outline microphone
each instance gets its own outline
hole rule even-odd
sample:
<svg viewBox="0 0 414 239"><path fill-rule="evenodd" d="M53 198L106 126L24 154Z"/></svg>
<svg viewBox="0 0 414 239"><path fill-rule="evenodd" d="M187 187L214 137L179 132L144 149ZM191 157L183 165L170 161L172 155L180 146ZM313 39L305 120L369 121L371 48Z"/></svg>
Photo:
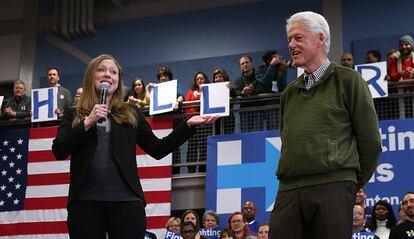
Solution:
<svg viewBox="0 0 414 239"><path fill-rule="evenodd" d="M106 82L102 82L100 85L100 91L99 100L99 104L106 104L107 102L108 88L109 90L110 83ZM103 118L101 119L99 119L98 122L101 123L106 120Z"/></svg>
<svg viewBox="0 0 414 239"><path fill-rule="evenodd" d="M102 104L106 104L107 97L108 91L110 84L107 82L102 82L100 85L100 90L99 103Z"/></svg>

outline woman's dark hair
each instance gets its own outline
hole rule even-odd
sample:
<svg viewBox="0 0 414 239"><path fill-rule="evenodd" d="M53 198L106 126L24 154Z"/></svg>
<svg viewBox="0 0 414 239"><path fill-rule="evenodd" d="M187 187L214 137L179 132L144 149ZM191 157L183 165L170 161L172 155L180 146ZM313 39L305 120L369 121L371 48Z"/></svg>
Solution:
<svg viewBox="0 0 414 239"><path fill-rule="evenodd" d="M223 81L226 82L230 81L229 77L227 73L224 69L220 68L218 69L216 69L213 73L213 82L215 82L215 80L214 80L216 75L219 74L221 74L223 77Z"/></svg>
<svg viewBox="0 0 414 239"><path fill-rule="evenodd" d="M222 239L226 234L229 237L233 237L231 238L236 239L236 237L234 233L231 229L227 228L223 229L220 233L220 239Z"/></svg>
<svg viewBox="0 0 414 239"><path fill-rule="evenodd" d="M190 88L190 89L194 91L198 91L199 89L198 90L197 79L197 75L199 74L203 75L204 79L205 79L204 82L205 83L209 83L209 80L207 75L203 72L200 71L198 72L194 75L192 84Z"/></svg>
<svg viewBox="0 0 414 239"><path fill-rule="evenodd" d="M186 221L186 222L181 221L180 229L180 233L183 234L183 230L185 226L191 226L196 234L199 230L199 228L190 221Z"/></svg>
<svg viewBox="0 0 414 239"><path fill-rule="evenodd" d="M227 224L228 222L228 227L231 231L232 229L231 224L232 224L231 222L234 216L239 215L241 215L243 219L243 221L245 224L245 225L243 229L243 238L245 238L250 235L250 232L246 223L246 219L243 214L239 211L235 212L234 212L228 217Z"/></svg>
<svg viewBox="0 0 414 239"><path fill-rule="evenodd" d="M146 90L144 81L140 78L136 77L138 78L134 78L134 80L132 82L131 88L129 92L129 96L132 96L137 99L143 100L145 98L146 94ZM143 87L143 91L142 91L141 95L138 95L135 91L135 85L137 81L140 81Z"/></svg>
<svg viewBox="0 0 414 239"><path fill-rule="evenodd" d="M381 205L387 208L388 212L388 219L386 223L386 227L390 229L395 226L397 222L396 219L394 212L391 206L387 201L381 200L377 202L376 202L373 208L373 212L371 218L369 228L371 232L375 232L377 228L377 219L375 211L378 206Z"/></svg>
<svg viewBox="0 0 414 239"><path fill-rule="evenodd" d="M195 216L196 220L196 225L195 225L198 229L200 226L200 221L197 213L193 210L189 209L190 210L186 210L182 215L181 220L181 228L184 224L183 225L184 221L184 220L186 216L190 213L191 213Z"/></svg>
<svg viewBox="0 0 414 239"><path fill-rule="evenodd" d="M164 75L168 76L171 81L173 79L173 75L172 71L169 68L165 67L159 67L157 71L157 76L158 82L163 74Z"/></svg>
<svg viewBox="0 0 414 239"><path fill-rule="evenodd" d="M381 60L381 53L377 50L370 50L366 52L366 55L371 54L377 59L377 62L380 62Z"/></svg>

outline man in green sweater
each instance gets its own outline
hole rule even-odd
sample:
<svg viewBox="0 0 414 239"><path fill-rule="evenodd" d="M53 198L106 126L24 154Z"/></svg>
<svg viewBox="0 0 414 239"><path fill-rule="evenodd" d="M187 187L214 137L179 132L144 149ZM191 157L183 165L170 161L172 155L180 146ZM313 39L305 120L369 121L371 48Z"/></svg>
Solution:
<svg viewBox="0 0 414 239"><path fill-rule="evenodd" d="M276 174L279 180L278 195L271 215L269 239L277 239L281 238L296 239L316 238L321 239L349 239L352 235L353 204L357 190L367 183L375 170L381 150L381 141L379 133L377 117L371 95L366 83L356 71L331 63L327 57L330 46L329 26L324 17L314 12L300 12L290 17L287 21L288 48L294 65L304 69L305 73L286 88L281 97L281 115L280 130L282 143L281 156ZM285 226L288 224L294 227Z"/></svg>

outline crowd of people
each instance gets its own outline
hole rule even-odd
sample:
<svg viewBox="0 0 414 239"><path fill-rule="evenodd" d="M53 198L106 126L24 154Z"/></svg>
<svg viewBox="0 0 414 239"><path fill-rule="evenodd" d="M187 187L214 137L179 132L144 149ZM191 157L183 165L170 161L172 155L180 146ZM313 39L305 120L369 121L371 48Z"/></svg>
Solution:
<svg viewBox="0 0 414 239"><path fill-rule="evenodd" d="M268 239L269 233L269 222L258 222L256 218L256 207L254 201L247 201L243 203L240 211L234 212L229 215L224 228L220 227L219 218L216 212L209 210L205 211L200 222L197 212L190 210L186 210L181 217L170 217L165 226L167 233L172 232L177 235L181 235L183 239L211 239L215 238L220 239ZM391 205L388 201L382 200L377 201L372 208L366 205L366 201L367 193L363 187L357 193L355 199L355 203L353 207L353 217L352 221L353 231L353 239L363 238L382 239L393 239L414 237L414 192L407 192L403 197L402 203L399 205L398 216L395 215ZM207 229L210 229L216 233L207 234ZM411 234L404 237L407 231L411 230ZM367 237L360 237L364 235ZM172 238L167 236L165 238Z"/></svg>
<svg viewBox="0 0 414 239"><path fill-rule="evenodd" d="M240 57L240 65L241 75L232 84L228 74L225 69L220 68L215 70L212 75L212 79L211 83L222 82L228 82L231 97L241 96L250 96L262 93L281 92L287 86L286 75L286 69L291 65L279 54L275 51L269 50L263 53L263 63L257 71L253 67L253 61L251 57L246 55ZM156 74L157 81L146 84L143 79L137 77L133 79L130 87L124 86L125 101L140 108L150 105L150 95L154 84L166 82L174 79L172 70L166 67L158 67ZM31 100L26 91L25 83L19 80L14 83L13 96L4 101L1 112L2 119L21 119L30 117L31 113ZM61 118L66 107L76 104L82 92L82 87L78 88L73 98L71 93L59 83L60 79L60 71L56 68L48 68L46 75L49 87L58 87L58 103L55 112ZM208 74L200 71L194 74L190 88L185 95L183 91L178 85L176 102L174 106L175 109L179 108L182 102L200 100L201 88L202 84L210 83ZM200 111L198 107L184 109L184 113L196 113Z"/></svg>
<svg viewBox="0 0 414 239"><path fill-rule="evenodd" d="M400 38L398 43L399 49L390 49L387 53L385 61L387 62L387 74L385 80L393 82L400 81L412 80L414 77L414 54L413 50L414 44L413 38L409 35L405 35ZM368 64L373 63L377 63L382 61L382 56L380 51L376 50L368 50L365 55L365 63ZM355 65L354 60L352 53L348 52L344 52L341 56L340 61L341 65L353 69ZM404 87L402 92L414 92L414 87ZM396 93L396 91L392 88L390 93Z"/></svg>
<svg viewBox="0 0 414 239"><path fill-rule="evenodd" d="M253 67L253 61L251 57L247 55L241 56L239 60L241 75L232 81L227 73L225 69L220 68L215 70L212 75L211 83L220 82L229 82L230 94L231 97L237 97L257 95L263 93L282 92L287 85L287 69L294 66L291 61L286 60L274 50L266 50L262 56L263 64L259 66L257 70ZM388 74L385 79L393 82L407 80L412 80L414 77L414 58L413 47L414 43L413 38L409 35L403 35L398 42L399 49L391 49L386 56ZM146 84L143 79L137 77L133 79L130 87L125 86L125 101L131 104L135 104L139 107L149 106L151 90L155 83L162 83L173 79L173 72L168 67L160 67L156 73L157 82L153 82ZM25 82L21 80L14 81L13 92L13 96L3 101L0 119L23 119L31 116L31 98L27 95ZM55 110L56 114L61 118L66 107L75 104L82 91L82 87L78 88L73 98L69 90L60 85L60 73L58 69L53 67L46 70L46 76L49 87L58 87L58 104ZM178 109L182 102L199 100L201 93L201 84L210 83L208 74L200 71L194 74L190 88L186 94L178 86L177 93L177 101L173 108ZM376 63L382 60L381 52L377 50L367 50L365 58L365 63ZM340 61L341 65L351 68L355 67L352 53L348 52L344 52L341 56ZM199 108L193 107L184 110L185 113L195 113L199 112ZM403 87L404 92L414 92L414 87ZM396 93L396 91L391 89L389 93Z"/></svg>

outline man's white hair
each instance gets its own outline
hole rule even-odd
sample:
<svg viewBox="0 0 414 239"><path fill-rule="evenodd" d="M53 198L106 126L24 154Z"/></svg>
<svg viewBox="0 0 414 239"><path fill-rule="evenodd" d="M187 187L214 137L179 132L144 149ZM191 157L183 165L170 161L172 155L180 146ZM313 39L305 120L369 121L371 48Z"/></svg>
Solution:
<svg viewBox="0 0 414 239"><path fill-rule="evenodd" d="M321 15L317 13L309 11L304 11L306 12L300 12L293 15L288 19L287 20L286 29L287 33L293 25L297 23L301 23L305 25L310 32L317 34L322 33L324 36L324 50L326 54L328 54L330 49L330 29L328 24L325 18Z"/></svg>

